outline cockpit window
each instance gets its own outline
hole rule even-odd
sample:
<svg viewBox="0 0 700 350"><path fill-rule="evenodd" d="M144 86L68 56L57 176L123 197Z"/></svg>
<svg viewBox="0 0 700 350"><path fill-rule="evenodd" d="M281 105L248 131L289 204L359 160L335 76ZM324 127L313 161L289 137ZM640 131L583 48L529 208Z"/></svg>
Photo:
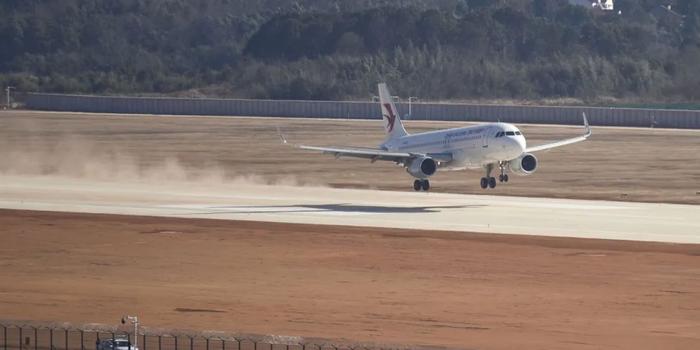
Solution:
<svg viewBox="0 0 700 350"><path fill-rule="evenodd" d="M506 131L506 135L510 136L514 136L516 134L512 131L508 131L507 133Z"/></svg>
<svg viewBox="0 0 700 350"><path fill-rule="evenodd" d="M504 134L504 132L498 132L495 137L498 138L503 136Z"/></svg>
<svg viewBox="0 0 700 350"><path fill-rule="evenodd" d="M515 134L518 135L522 135L520 131L516 131Z"/></svg>

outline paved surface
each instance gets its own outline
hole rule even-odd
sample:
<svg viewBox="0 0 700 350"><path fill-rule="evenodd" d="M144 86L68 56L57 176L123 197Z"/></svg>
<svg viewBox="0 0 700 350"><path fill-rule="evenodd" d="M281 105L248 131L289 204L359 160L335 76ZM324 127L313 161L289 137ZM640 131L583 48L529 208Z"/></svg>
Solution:
<svg viewBox="0 0 700 350"><path fill-rule="evenodd" d="M4 176L0 182L0 208L15 209L216 219L381 227L571 237L595 238L683 243L700 243L700 206L684 205L511 197L337 189L318 187L268 186L241 182L204 184L180 183L163 184L153 183L104 182L54 177Z"/></svg>

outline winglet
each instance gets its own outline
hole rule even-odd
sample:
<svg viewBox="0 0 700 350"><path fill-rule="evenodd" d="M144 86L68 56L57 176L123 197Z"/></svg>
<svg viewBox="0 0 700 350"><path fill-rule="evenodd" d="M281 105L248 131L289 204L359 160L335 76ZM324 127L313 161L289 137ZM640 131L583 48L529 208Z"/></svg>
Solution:
<svg viewBox="0 0 700 350"><path fill-rule="evenodd" d="M585 131L585 137L589 137L592 133L589 123L586 116L585 112L582 113L584 123Z"/></svg>
<svg viewBox="0 0 700 350"><path fill-rule="evenodd" d="M287 140L283 134L279 126L277 126L277 129L278 135L280 138L282 144L288 144L288 142Z"/></svg>

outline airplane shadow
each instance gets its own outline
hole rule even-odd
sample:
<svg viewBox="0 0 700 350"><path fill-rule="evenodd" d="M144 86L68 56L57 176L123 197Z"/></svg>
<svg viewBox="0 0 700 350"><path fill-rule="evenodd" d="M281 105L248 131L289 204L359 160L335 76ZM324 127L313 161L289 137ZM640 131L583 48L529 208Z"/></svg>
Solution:
<svg viewBox="0 0 700 350"><path fill-rule="evenodd" d="M404 207L386 206L364 205L358 205L344 203L326 204L311 205L307 204L270 206L233 206L209 207L217 211L193 213L198 215L217 214L263 214L267 213L271 214L286 213L317 213L326 212L349 213L370 213L381 214L404 213L430 213L439 212L446 209L454 209L477 208L486 207L486 205L462 205L440 206L416 206Z"/></svg>

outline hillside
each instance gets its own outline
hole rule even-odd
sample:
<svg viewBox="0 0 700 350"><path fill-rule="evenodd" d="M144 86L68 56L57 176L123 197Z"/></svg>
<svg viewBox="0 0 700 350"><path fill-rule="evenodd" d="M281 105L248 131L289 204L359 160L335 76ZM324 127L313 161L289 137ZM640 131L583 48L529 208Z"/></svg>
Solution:
<svg viewBox="0 0 700 350"><path fill-rule="evenodd" d="M369 99L378 80L387 80L399 96L414 95L432 99L542 99L571 97L591 102L613 99L640 102L692 102L700 99L700 0L671 1L677 16L672 18L658 11L659 1L616 0L615 4L623 15L606 14L561 0L501 1L471 0L440 1L418 0L299 1L271 0L253 2L238 0L65 0L60 2L36 0L7 0L0 3L0 84L17 86L18 90L81 93L175 94L264 98L316 99Z"/></svg>

